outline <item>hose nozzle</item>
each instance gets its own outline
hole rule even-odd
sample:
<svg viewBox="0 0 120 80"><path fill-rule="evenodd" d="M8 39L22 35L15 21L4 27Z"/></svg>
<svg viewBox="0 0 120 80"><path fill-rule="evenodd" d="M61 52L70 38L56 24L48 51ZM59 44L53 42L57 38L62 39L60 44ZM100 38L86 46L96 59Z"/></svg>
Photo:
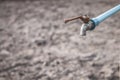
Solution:
<svg viewBox="0 0 120 80"><path fill-rule="evenodd" d="M85 36L86 35L86 31L91 30L92 30L93 26L94 26L92 21L90 20L89 16L85 15L86 16L81 16L69 19L65 20L65 24L66 23L73 20L80 19L83 23L81 27L80 34L81 36Z"/></svg>

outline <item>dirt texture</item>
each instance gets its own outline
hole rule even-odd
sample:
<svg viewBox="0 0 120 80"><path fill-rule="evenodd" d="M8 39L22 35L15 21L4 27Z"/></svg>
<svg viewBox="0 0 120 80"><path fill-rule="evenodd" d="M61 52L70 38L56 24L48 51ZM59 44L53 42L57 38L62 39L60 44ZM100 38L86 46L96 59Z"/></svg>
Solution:
<svg viewBox="0 0 120 80"><path fill-rule="evenodd" d="M80 27L82 23L80 20L76 20L64 25L64 20L69 18L87 14L92 18L95 17L109 9L119 4L120 4L120 0L0 0L0 80L120 80L120 70L119 72L120 66L120 12L114 15L103 22L97 27L92 31L87 32L87 36L82 37L79 35L80 31Z"/></svg>

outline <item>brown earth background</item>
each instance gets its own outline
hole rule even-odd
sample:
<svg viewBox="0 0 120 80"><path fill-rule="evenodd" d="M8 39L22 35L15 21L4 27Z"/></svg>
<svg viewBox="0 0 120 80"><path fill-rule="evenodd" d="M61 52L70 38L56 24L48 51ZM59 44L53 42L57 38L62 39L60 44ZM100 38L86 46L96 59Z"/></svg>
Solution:
<svg viewBox="0 0 120 80"><path fill-rule="evenodd" d="M78 16L82 14L83 15L88 14L91 18L95 17L118 4L120 4L120 0L0 0L0 80L119 80L120 76L120 71L119 73L120 65L120 12L119 12L103 22L93 31L87 32L87 36L83 37L79 35L81 23L80 19L64 25L64 19Z"/></svg>

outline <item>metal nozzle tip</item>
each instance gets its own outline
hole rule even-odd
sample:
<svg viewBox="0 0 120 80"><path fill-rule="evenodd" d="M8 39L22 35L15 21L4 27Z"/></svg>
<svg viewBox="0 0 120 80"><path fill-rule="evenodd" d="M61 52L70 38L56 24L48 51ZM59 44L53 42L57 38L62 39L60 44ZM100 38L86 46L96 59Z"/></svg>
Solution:
<svg viewBox="0 0 120 80"><path fill-rule="evenodd" d="M90 21L87 23L82 24L80 32L81 37L82 36L86 36L86 31L91 30L92 30L93 26L94 28L93 22Z"/></svg>
<svg viewBox="0 0 120 80"><path fill-rule="evenodd" d="M80 32L81 37L82 36L86 36L86 28L87 30L86 26L87 28L86 24L82 24Z"/></svg>

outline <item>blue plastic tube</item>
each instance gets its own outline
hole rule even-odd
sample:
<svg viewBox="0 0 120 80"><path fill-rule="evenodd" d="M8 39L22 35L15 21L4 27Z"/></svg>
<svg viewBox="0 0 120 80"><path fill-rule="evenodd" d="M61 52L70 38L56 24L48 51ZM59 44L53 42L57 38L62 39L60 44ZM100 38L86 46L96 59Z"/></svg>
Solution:
<svg viewBox="0 0 120 80"><path fill-rule="evenodd" d="M93 29L100 23L106 19L119 11L120 11L120 4L107 11L96 17L91 19L92 23L93 21L94 27Z"/></svg>

